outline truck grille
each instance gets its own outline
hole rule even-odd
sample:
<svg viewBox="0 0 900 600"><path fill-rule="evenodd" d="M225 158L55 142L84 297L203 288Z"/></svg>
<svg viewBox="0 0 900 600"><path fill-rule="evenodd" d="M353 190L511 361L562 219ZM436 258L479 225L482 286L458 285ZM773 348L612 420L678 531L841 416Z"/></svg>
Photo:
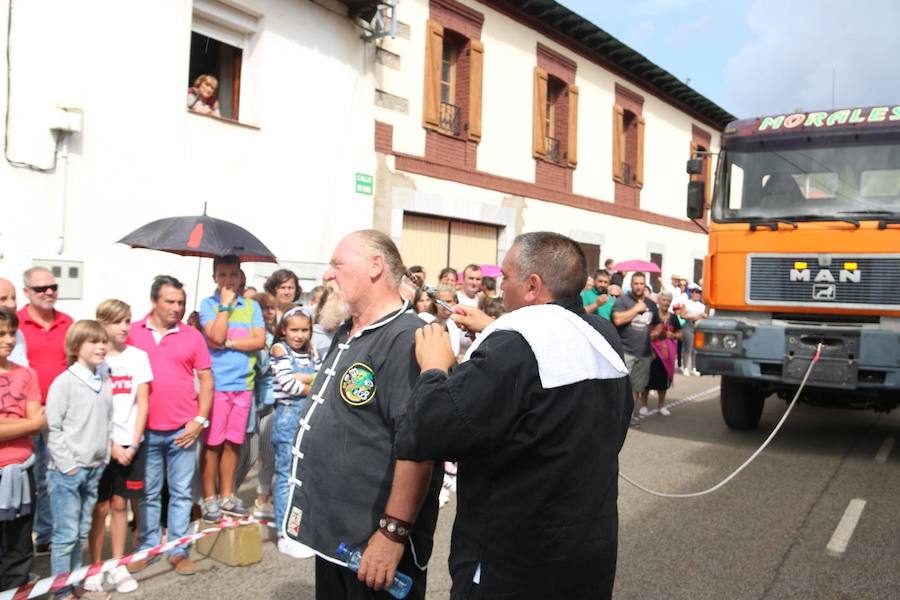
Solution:
<svg viewBox="0 0 900 600"><path fill-rule="evenodd" d="M874 308L897 309L900 305L900 294L897 290L900 279L900 255L830 255L830 261L826 258L820 263L820 255L811 254L803 255L758 254L748 256L747 303L752 304L795 306L833 306L843 308Z"/></svg>

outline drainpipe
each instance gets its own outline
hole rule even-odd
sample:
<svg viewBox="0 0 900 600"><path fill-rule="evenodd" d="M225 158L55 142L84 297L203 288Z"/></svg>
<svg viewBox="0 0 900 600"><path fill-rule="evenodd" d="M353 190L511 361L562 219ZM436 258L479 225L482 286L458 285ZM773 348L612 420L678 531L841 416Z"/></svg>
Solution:
<svg viewBox="0 0 900 600"><path fill-rule="evenodd" d="M58 241L57 254L62 255L65 248L65 235L67 192L68 147L70 132L63 130L58 130L59 138L57 148L57 215Z"/></svg>

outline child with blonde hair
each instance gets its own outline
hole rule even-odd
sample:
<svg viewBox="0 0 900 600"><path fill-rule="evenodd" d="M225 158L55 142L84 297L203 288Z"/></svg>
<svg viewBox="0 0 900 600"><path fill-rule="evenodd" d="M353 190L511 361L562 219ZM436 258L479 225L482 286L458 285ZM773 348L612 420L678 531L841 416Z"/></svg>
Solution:
<svg viewBox="0 0 900 600"><path fill-rule="evenodd" d="M124 555L128 524L127 508L129 500L135 505L135 516L140 515L136 504L143 498L146 453L143 441L148 412L149 384L153 377L147 352L125 343L130 330L132 316L130 306L121 300L110 299L101 303L96 310L96 319L105 329L109 337L105 363L100 367L103 374L108 376L111 385L112 399L110 452L111 458L100 479L89 538L89 550L92 564L101 561L107 518L110 514L110 541L112 558L120 558ZM107 573L107 580L120 594L135 591L138 585L125 566L121 565ZM103 574L99 573L85 578L84 589L90 592L103 592Z"/></svg>
<svg viewBox="0 0 900 600"><path fill-rule="evenodd" d="M73 571L82 565L82 548L91 527L91 514L97 499L98 484L110 457L110 409L112 394L110 379L101 376L97 369L105 362L109 337L103 326L94 320L81 320L74 323L66 333L65 344L68 367L52 383L48 391L46 410L49 431L48 448L49 452L48 477L52 510L54 515L51 554L51 574L58 575ZM73 586L65 585L52 591L55 599L75 599Z"/></svg>

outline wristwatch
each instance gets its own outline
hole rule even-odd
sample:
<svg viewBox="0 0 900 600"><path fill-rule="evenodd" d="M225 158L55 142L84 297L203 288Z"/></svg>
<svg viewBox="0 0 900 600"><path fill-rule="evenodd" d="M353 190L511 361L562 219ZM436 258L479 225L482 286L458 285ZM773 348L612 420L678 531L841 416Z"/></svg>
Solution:
<svg viewBox="0 0 900 600"><path fill-rule="evenodd" d="M193 421L199 424L205 429L209 427L210 423L210 421L206 418L198 415L194 417Z"/></svg>
<svg viewBox="0 0 900 600"><path fill-rule="evenodd" d="M234 310L236 306L232 305L225 305L220 303L218 308L220 312L222 311L226 312L230 312Z"/></svg>

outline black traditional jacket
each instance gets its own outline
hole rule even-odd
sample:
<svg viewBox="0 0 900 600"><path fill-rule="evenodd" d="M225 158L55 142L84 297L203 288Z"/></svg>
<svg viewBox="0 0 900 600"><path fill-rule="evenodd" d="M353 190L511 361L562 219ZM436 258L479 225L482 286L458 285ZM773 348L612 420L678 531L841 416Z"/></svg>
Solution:
<svg viewBox="0 0 900 600"><path fill-rule="evenodd" d="M517 332L498 330L487 337L467 361L447 375L434 369L420 374L397 439L397 457L413 460L458 460L458 503L449 563L453 584L451 599L467 599L476 573L480 566L480 599L565 600L609 598L612 594L617 556L617 496L618 456L627 432L633 404L627 377L602 380L587 380L552 389L542 388L535 356L525 339ZM556 302L578 314L599 331L621 357L621 342L611 323L599 316L585 314L579 297Z"/></svg>

